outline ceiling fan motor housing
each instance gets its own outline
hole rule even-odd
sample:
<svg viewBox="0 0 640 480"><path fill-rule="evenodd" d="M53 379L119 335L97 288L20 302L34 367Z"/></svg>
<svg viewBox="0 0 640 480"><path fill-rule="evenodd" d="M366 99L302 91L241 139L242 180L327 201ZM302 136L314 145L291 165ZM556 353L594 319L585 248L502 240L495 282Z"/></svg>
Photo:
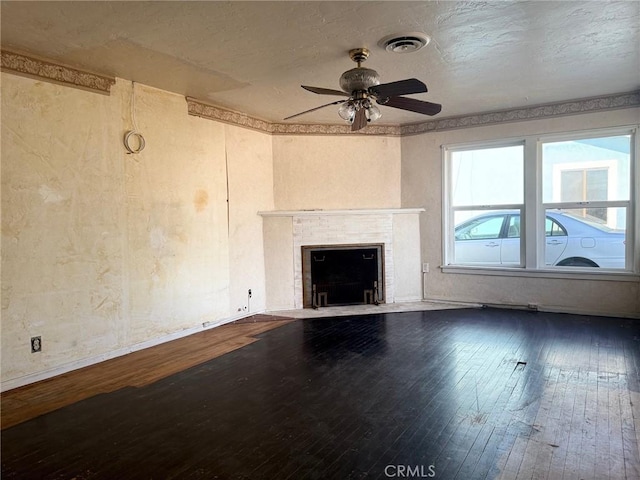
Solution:
<svg viewBox="0 0 640 480"><path fill-rule="evenodd" d="M366 91L371 87L380 84L379 74L375 70L362 67L357 67L343 73L340 79L340 86L342 90L348 93L352 93L355 91Z"/></svg>

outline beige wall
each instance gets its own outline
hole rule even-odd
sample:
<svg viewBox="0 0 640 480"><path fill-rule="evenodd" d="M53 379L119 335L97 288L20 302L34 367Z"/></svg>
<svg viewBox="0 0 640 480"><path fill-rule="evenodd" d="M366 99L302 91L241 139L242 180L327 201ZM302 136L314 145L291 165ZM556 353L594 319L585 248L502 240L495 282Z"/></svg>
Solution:
<svg viewBox="0 0 640 480"><path fill-rule="evenodd" d="M119 147L118 157L124 166L125 203L127 214L124 224L127 230L124 270L129 293L128 308L122 312L128 335L125 345L137 344L153 338L218 320L228 316L229 268L226 201L225 154L225 126L187 116L184 97L136 85L136 123L146 139L146 147L140 155L124 155ZM122 82L121 86L127 98L127 82ZM104 143L117 144L112 137ZM99 203L92 208L100 209Z"/></svg>
<svg viewBox="0 0 640 480"><path fill-rule="evenodd" d="M271 144L271 136L251 130L225 125L226 136L227 158L229 173L229 213L230 225L229 236L230 288L230 310L233 315L244 314L259 311L264 311L266 307L265 272L262 230L262 219L256 212L274 209L273 180L273 168ZM251 289L252 295L248 297L248 289Z"/></svg>
<svg viewBox="0 0 640 480"><path fill-rule="evenodd" d="M401 197L400 182L401 160L401 140L396 137L373 137L361 135L345 136L287 136L273 136L275 208L279 210L377 208L400 208Z"/></svg>
<svg viewBox="0 0 640 480"><path fill-rule="evenodd" d="M136 122L147 143L141 154L127 155L122 143L123 134L131 128L131 82L118 79L108 96L2 73L2 373L3 389L184 334L265 307L265 282L262 264L262 224L257 209L273 209L271 136L188 116L184 97L136 84ZM31 336L42 336L43 352L30 353ZM246 292L249 287L254 293L249 305ZM227 185L230 199L227 212Z"/></svg>
<svg viewBox="0 0 640 480"><path fill-rule="evenodd" d="M123 321L128 306L125 242L128 234L124 179L126 166L118 144L108 140L122 136L122 113L125 101L121 87L117 88L113 98L2 74L2 380L13 379L26 374L51 368L74 359L107 352L123 345L130 333ZM30 354L29 338L42 335L44 355Z"/></svg>
<svg viewBox="0 0 640 480"><path fill-rule="evenodd" d="M427 209L421 218L422 258L431 265L430 272L424 275L425 297L431 299L463 301L488 304L523 305L535 302L544 308L553 310L618 315L640 315L640 283L618 281L592 281L564 279L534 278L443 273L436 267L442 265L442 145L520 137L526 135L538 135L627 125L637 125L640 119L640 108L622 110L482 127L461 129L406 137L402 138L402 203L404 207L422 207Z"/></svg>

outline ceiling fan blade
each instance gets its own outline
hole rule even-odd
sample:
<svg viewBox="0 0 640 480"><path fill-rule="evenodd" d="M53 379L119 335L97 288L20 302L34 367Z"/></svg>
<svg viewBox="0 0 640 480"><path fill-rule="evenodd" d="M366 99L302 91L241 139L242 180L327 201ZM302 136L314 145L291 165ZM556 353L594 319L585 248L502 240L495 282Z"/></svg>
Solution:
<svg viewBox="0 0 640 480"><path fill-rule="evenodd" d="M384 102L377 102L380 104L386 106L400 109L414 112L426 115L436 115L441 111L442 105L410 98L400 97L392 97Z"/></svg>
<svg viewBox="0 0 640 480"><path fill-rule="evenodd" d="M325 95L334 95L345 96L349 97L350 95L348 93L338 90L328 89L319 87L315 87L302 85L302 88L313 93Z"/></svg>
<svg viewBox="0 0 640 480"><path fill-rule="evenodd" d="M351 127L351 131L355 131L359 130L363 128L367 125L367 120L364 107L357 110Z"/></svg>
<svg viewBox="0 0 640 480"><path fill-rule="evenodd" d="M324 108L328 106L335 105L346 102L348 100L339 100L330 103L301 112L290 116L283 119L284 120L288 120L295 117L318 110Z"/></svg>
<svg viewBox="0 0 640 480"><path fill-rule="evenodd" d="M427 87L422 81L413 78L404 80L382 84L375 86L369 88L369 91L376 96L382 98L394 97L400 95L428 92Z"/></svg>

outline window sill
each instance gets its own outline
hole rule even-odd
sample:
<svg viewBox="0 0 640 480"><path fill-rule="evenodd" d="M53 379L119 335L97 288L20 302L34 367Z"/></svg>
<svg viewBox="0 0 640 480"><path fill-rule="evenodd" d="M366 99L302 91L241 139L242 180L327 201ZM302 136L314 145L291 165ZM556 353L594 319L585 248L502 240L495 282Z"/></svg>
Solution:
<svg viewBox="0 0 640 480"><path fill-rule="evenodd" d="M467 266L448 265L439 267L443 273L497 276L541 278L550 278L580 280L614 281L623 282L640 282L640 275L632 272L624 271L602 270L596 273L584 272L583 268L577 267L581 270L567 268L562 270L556 269L527 269L515 267L511 268L503 267Z"/></svg>

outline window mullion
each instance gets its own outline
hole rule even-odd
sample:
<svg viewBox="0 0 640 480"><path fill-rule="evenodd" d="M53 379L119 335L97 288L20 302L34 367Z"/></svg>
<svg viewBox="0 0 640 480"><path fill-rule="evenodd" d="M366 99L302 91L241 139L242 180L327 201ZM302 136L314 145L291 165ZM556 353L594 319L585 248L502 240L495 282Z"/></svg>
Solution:
<svg viewBox="0 0 640 480"><path fill-rule="evenodd" d="M539 258L544 258L544 216L540 213L543 209L541 203L542 196L541 181L540 183L542 165L541 160L541 149L536 139L529 138L525 139L524 158L524 235L521 235L523 263L526 269L538 269ZM541 229L543 233L539 235Z"/></svg>
<svg viewBox="0 0 640 480"><path fill-rule="evenodd" d="M628 208L630 205L630 201L626 200L615 200L613 201L592 201L570 202L554 202L544 203L543 206L546 209L571 209L594 208L621 208L619 207Z"/></svg>

